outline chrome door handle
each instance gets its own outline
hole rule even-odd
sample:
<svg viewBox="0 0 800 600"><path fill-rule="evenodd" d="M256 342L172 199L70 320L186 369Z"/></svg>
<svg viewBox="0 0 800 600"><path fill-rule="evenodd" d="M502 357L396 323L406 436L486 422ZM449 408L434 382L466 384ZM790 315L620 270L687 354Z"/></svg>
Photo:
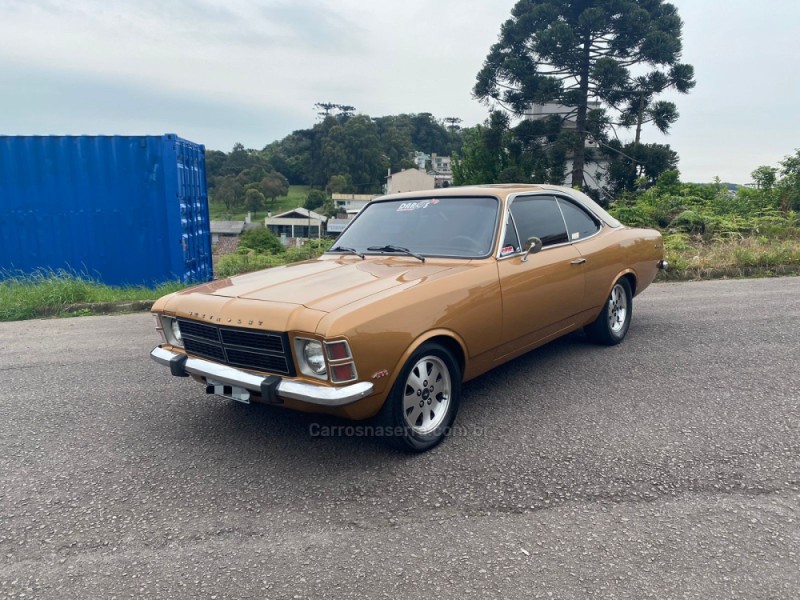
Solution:
<svg viewBox="0 0 800 600"><path fill-rule="evenodd" d="M571 264L574 265L578 265L586 263L586 259L584 258L581 258L571 261Z"/></svg>

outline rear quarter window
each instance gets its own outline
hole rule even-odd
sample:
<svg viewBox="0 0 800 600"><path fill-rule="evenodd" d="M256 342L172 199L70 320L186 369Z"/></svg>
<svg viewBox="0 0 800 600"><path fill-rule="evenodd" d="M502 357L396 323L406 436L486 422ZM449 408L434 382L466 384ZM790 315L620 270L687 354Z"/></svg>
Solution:
<svg viewBox="0 0 800 600"><path fill-rule="evenodd" d="M558 203L563 215L567 228L568 237L570 241L577 241L594 235L599 229L599 223L584 210L573 203L558 197Z"/></svg>

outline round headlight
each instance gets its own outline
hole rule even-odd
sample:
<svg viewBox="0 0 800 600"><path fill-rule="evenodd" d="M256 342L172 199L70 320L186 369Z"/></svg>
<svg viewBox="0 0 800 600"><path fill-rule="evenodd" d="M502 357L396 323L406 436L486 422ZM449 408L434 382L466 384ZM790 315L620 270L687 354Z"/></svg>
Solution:
<svg viewBox="0 0 800 600"><path fill-rule="evenodd" d="M182 341L182 337L179 325L177 319L171 319L171 329L174 340L181 344Z"/></svg>
<svg viewBox="0 0 800 600"><path fill-rule="evenodd" d="M324 374L326 370L326 366L321 343L316 341L307 341L303 348L303 356L309 368L316 374L320 375Z"/></svg>

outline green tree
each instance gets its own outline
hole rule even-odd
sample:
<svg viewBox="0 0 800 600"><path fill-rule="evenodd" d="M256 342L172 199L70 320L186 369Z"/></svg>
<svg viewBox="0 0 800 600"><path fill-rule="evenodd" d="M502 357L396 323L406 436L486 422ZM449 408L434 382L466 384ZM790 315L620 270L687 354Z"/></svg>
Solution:
<svg viewBox="0 0 800 600"><path fill-rule="evenodd" d="M329 194L342 193L348 193L352 188L352 183L350 180L349 175L332 175L329 179L325 189Z"/></svg>
<svg viewBox="0 0 800 600"><path fill-rule="evenodd" d="M311 159L311 152L314 135L314 129L296 131L282 139L266 146L263 151L264 155L273 168L286 176L289 182L294 185L309 184L312 170Z"/></svg>
<svg viewBox="0 0 800 600"><path fill-rule="evenodd" d="M673 102L656 100L656 96L669 89L675 89L681 93L687 93L695 86L694 71L692 65L676 64L667 72L655 70L646 75L635 77L629 86L618 124L622 126L635 128L634 141L631 151L633 158L631 171L635 173L638 163L642 129L645 124L652 123L662 134L667 134L672 124L677 121L679 114L676 106Z"/></svg>
<svg viewBox="0 0 800 600"><path fill-rule="evenodd" d="M356 115L346 121L343 125L335 124L329 129L321 147L322 180L327 182L332 175L345 174L350 176L354 188L361 192L367 192L379 189L389 163L382 153L382 146L377 127L373 121L365 115Z"/></svg>
<svg viewBox="0 0 800 600"><path fill-rule="evenodd" d="M245 207L255 215L258 211L263 209L265 206L266 199L263 193L257 189L251 188L245 192Z"/></svg>
<svg viewBox="0 0 800 600"><path fill-rule="evenodd" d="M387 116L372 119L365 115L353 115L353 107L331 103L319 103L322 120L308 129L297 130L283 139L266 146L259 157L267 162L271 168L285 175L291 184L304 184L322 188L334 175L350 176L350 185L346 191L366 192L379 189L389 166L394 171L414 166L411 158L414 150L443 155L450 155L461 147L462 139L461 130L455 126L447 126L428 113ZM250 151L236 147L237 164L244 163ZM359 158L359 152L368 157L366 162ZM449 118L446 123L453 125L457 119Z"/></svg>
<svg viewBox="0 0 800 600"><path fill-rule="evenodd" d="M320 190L313 189L308 192L304 205L304 208L311 210L315 210L323 206L328 197L324 192Z"/></svg>
<svg viewBox="0 0 800 600"><path fill-rule="evenodd" d="M338 209L334 203L331 197L327 196L323 204L320 208L315 211L316 212L330 218L335 218L338 213Z"/></svg>
<svg viewBox="0 0 800 600"><path fill-rule="evenodd" d="M519 0L513 8L511 18L502 25L499 41L492 47L478 76L474 91L476 97L488 103L500 105L516 115L523 115L533 104L556 103L575 109L564 119L574 119L575 129L571 145L573 163L572 186L584 186L585 144L593 120L600 125L605 121L602 115L591 115L590 101L602 101L612 112L625 101L634 87L631 67L688 72L692 67L680 63L682 22L675 7L661 0L603 0L576 2L565 0Z"/></svg>
<svg viewBox="0 0 800 600"><path fill-rule="evenodd" d="M500 172L507 168L508 155L506 151L506 137L508 133L509 119L504 113L495 110L485 124L463 130L464 142L461 152L454 155L452 163L454 185L471 185L497 182Z"/></svg>
<svg viewBox="0 0 800 600"><path fill-rule="evenodd" d="M233 174L221 177L217 177L215 181L214 189L210 191L211 198L215 201L222 202L229 211L242 205L244 201L244 189L240 181Z"/></svg>
<svg viewBox="0 0 800 600"><path fill-rule="evenodd" d="M624 127L635 127L634 142L637 146L641 139L642 127L646 124L651 123L662 133L666 134L679 116L676 105L672 102L656 100L656 96L671 88L685 94L695 86L693 66L680 64L672 68L669 73L654 71L645 76L635 77L630 84L626 96L625 103L622 108L618 124Z"/></svg>
<svg viewBox="0 0 800 600"><path fill-rule="evenodd" d="M784 160L780 162L780 173L781 177L778 186L781 202L781 207L785 212L792 211L800 211L800 149L797 149L794 155L787 156Z"/></svg>
<svg viewBox="0 0 800 600"><path fill-rule="evenodd" d="M758 189L768 191L774 187L777 181L778 168L767 166L760 166L751 173L751 176L756 184Z"/></svg>
<svg viewBox="0 0 800 600"><path fill-rule="evenodd" d="M275 199L282 196L287 196L289 189L289 184L285 177L278 173L273 173L263 178L260 182L260 189L262 194L269 199L271 208L274 207Z"/></svg>
<svg viewBox="0 0 800 600"><path fill-rule="evenodd" d="M224 152L216 150L206 150L206 173L208 181L211 182L223 175L223 169L227 159L227 154Z"/></svg>
<svg viewBox="0 0 800 600"><path fill-rule="evenodd" d="M608 184L613 195L619 194L625 191L632 191L638 188L645 189L654 186L663 172L677 168L679 158L676 152L671 149L669 145L655 144L646 144L637 146L634 142L623 144L617 140L610 140L607 145L609 162L608 175Z"/></svg>
<svg viewBox="0 0 800 600"><path fill-rule="evenodd" d="M564 182L564 167L569 140L564 136L557 118L536 121L524 120L515 127L511 127L509 115L501 111L493 111L487 121L481 126L464 129L462 135L464 140L461 152L454 154L453 167L454 184L458 185L496 183L517 183L546 182L560 184Z"/></svg>

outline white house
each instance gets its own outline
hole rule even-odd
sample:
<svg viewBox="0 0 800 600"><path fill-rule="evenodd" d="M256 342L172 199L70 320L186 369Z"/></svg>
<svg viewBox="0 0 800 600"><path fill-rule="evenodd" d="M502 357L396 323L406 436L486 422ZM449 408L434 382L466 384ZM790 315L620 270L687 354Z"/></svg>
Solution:
<svg viewBox="0 0 800 600"><path fill-rule="evenodd" d="M321 237L322 233L322 228L328 219L324 216L304 208L299 207L274 216L267 217L265 220L265 225L272 233L281 238L308 239Z"/></svg>
<svg viewBox="0 0 800 600"><path fill-rule="evenodd" d="M532 105L529 111L523 116L530 120L542 120L554 116L559 116L564 120L563 127L568 130L577 128L575 108L554 103ZM584 178L586 186L598 190L602 188L602 183L608 172L609 162L604 156L597 160L586 160L584 167ZM565 166L565 176L563 184L568 186L572 184L572 177L573 163L572 156L568 154ZM598 145L594 140L586 139L584 148L598 150ZM601 104L597 102L590 102L588 106L589 110L601 108Z"/></svg>
<svg viewBox="0 0 800 600"><path fill-rule="evenodd" d="M412 156L412 160L418 169L422 170L426 170L428 162L432 159L430 155L420 151L414 151Z"/></svg>
<svg viewBox="0 0 800 600"><path fill-rule="evenodd" d="M337 212L344 213L354 214L360 211L368 203L377 196L376 195L362 194L341 194L333 193L332 198L333 202L337 209Z"/></svg>

